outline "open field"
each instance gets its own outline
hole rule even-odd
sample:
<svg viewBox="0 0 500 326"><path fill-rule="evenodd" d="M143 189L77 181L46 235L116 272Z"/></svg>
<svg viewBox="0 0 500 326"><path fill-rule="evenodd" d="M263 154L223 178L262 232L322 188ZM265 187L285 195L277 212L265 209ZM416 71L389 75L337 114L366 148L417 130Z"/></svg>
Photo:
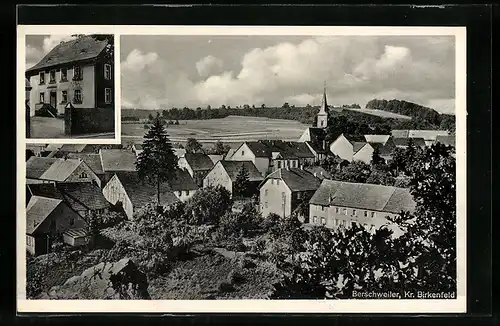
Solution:
<svg viewBox="0 0 500 326"><path fill-rule="evenodd" d="M385 118L389 118L407 120L411 120L411 117L394 113L386 111L373 109L362 109L344 108L344 109L361 113L363 113L378 116Z"/></svg>
<svg viewBox="0 0 500 326"><path fill-rule="evenodd" d="M220 119L198 120L180 120L178 125L169 125L167 129L170 140L174 142L183 142L188 138L195 138L202 143L212 143L218 140L229 143L266 139L279 139L293 141L297 140L308 126L297 121L244 116L230 116ZM146 130L143 123L122 123L122 141L128 141L141 140Z"/></svg>

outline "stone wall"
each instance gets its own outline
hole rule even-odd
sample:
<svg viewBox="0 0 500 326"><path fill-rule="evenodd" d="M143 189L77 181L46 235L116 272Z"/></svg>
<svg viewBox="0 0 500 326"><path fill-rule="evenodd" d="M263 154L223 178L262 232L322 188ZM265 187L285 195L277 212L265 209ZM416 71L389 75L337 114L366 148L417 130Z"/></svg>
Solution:
<svg viewBox="0 0 500 326"><path fill-rule="evenodd" d="M91 133L99 133L114 132L115 125L114 116L114 109L92 108L85 108L65 107L65 135L79 135Z"/></svg>

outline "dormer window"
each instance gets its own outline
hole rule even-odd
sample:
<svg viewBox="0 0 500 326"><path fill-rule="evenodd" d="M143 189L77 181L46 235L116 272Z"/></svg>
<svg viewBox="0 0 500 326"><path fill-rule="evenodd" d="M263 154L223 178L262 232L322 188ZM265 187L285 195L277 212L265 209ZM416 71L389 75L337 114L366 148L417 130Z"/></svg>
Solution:
<svg viewBox="0 0 500 326"><path fill-rule="evenodd" d="M39 75L39 83L40 85L45 84L45 72L40 72Z"/></svg>
<svg viewBox="0 0 500 326"><path fill-rule="evenodd" d="M111 80L111 65L109 64L105 64L104 67L104 78L107 80Z"/></svg>
<svg viewBox="0 0 500 326"><path fill-rule="evenodd" d="M61 82L67 81L67 68L61 68Z"/></svg>
<svg viewBox="0 0 500 326"><path fill-rule="evenodd" d="M49 78L49 83L56 83L56 82L55 78L56 74L55 70L51 70L49 74L50 80Z"/></svg>
<svg viewBox="0 0 500 326"><path fill-rule="evenodd" d="M75 67L74 65L73 74L73 80L82 80L82 76L81 67L77 65Z"/></svg>

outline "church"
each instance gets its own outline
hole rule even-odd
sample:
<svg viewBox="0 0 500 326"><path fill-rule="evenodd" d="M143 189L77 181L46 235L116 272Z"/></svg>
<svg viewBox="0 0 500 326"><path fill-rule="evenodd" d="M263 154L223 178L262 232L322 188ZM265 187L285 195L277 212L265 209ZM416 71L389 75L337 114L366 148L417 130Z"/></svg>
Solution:
<svg viewBox="0 0 500 326"><path fill-rule="evenodd" d="M324 90L321 104L314 127L310 127L306 129L298 141L301 142L305 142L313 153L314 153L317 160L323 160L328 154L328 149L325 138L326 136L326 129L328 125L329 108L328 107L326 91L326 86Z"/></svg>

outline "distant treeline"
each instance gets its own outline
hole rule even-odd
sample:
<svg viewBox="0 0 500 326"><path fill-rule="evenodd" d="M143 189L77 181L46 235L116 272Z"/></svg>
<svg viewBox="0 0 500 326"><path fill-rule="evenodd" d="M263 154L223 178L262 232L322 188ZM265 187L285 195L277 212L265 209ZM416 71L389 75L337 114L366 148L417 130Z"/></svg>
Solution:
<svg viewBox="0 0 500 326"><path fill-rule="evenodd" d="M200 108L193 109L185 107L181 109L175 107L168 110L160 110L122 109L122 121L137 121L141 119L153 119L158 112L166 121L189 120L199 120L223 118L230 116L248 116L280 119L295 120L308 125L314 125L319 108L308 105L304 107L291 106L286 103L281 107L267 107L263 105L259 107L247 105L240 107L232 107L223 105L218 108L208 107L204 109ZM412 120L406 120L376 116L371 114L350 110L347 108L360 108L358 104L347 105L334 109L330 109L330 117L344 117L348 120L368 125L373 128L390 129L441 129L454 130L455 119L454 115L441 115L433 109L427 108L414 103L394 100L390 101L382 100L372 100L367 104L367 108L388 111L412 117Z"/></svg>
<svg viewBox="0 0 500 326"><path fill-rule="evenodd" d="M412 117L413 120L422 121L440 129L454 129L455 121L455 115L441 114L433 109L420 105L414 103L401 100L381 100L375 99L368 102L366 106L367 109L372 109L381 110Z"/></svg>

